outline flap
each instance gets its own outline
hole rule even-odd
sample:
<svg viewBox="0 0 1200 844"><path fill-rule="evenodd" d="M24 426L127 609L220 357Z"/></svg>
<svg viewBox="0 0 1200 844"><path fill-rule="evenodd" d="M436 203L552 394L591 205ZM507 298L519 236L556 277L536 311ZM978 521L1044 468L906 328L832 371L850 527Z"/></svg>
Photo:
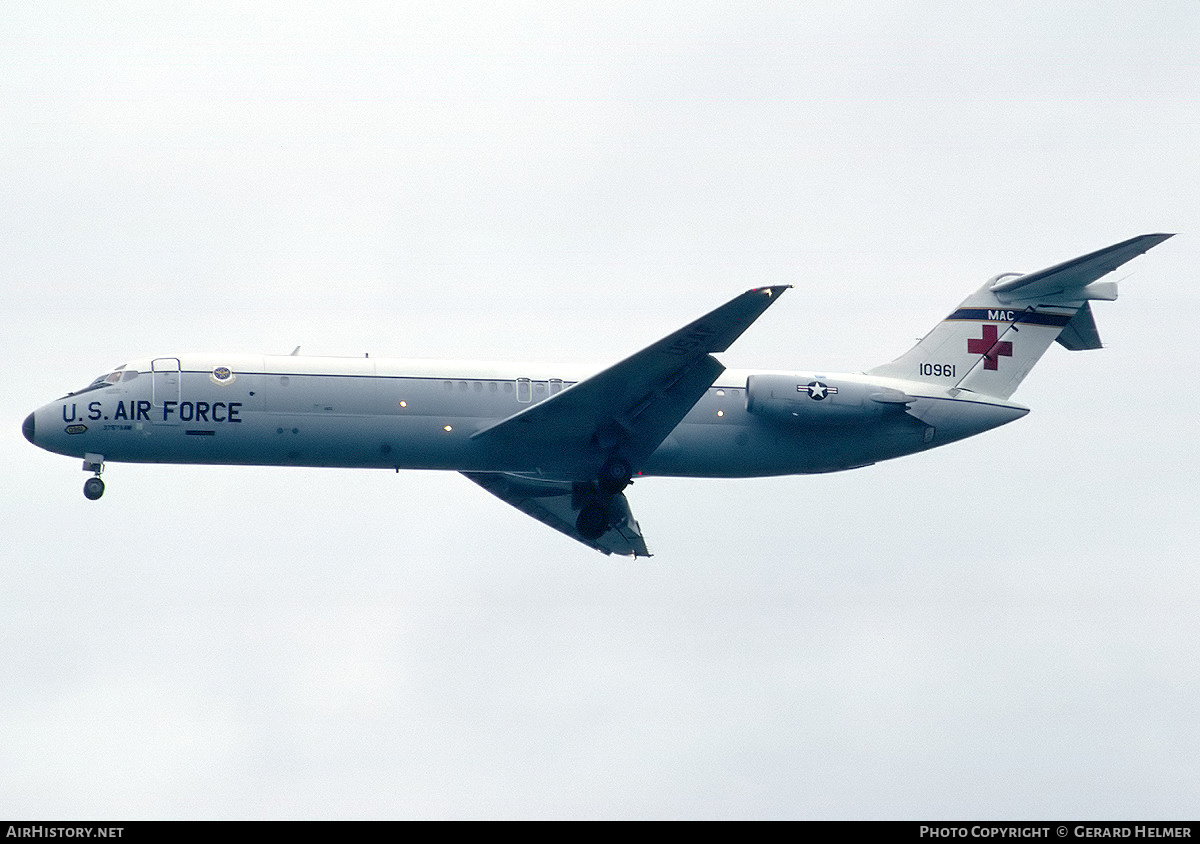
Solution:
<svg viewBox="0 0 1200 844"><path fill-rule="evenodd" d="M613 526L595 540L584 538L575 527L579 511L572 484L568 482L554 482L503 473L462 472L462 474L489 492L525 513L587 546L603 553L637 557L650 557L639 527L623 494L610 495L606 500Z"/></svg>

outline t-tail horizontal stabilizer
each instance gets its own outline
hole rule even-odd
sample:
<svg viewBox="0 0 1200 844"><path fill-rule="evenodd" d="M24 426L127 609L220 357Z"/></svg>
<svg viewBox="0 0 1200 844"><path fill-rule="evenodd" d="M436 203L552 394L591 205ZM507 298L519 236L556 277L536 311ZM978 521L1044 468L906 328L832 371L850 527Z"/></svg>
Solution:
<svg viewBox="0 0 1200 844"><path fill-rule="evenodd" d="M990 290L1004 303L1022 302L1052 296L1074 293L1173 236L1169 233L1142 235L1036 272L1005 277L992 284ZM1108 294L1084 298L1096 298L1109 299ZM1116 298L1114 288L1111 298Z"/></svg>

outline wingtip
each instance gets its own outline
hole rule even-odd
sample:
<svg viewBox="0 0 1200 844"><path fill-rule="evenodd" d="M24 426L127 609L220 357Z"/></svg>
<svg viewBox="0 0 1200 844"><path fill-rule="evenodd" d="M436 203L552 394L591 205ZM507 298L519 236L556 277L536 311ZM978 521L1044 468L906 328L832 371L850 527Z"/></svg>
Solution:
<svg viewBox="0 0 1200 844"><path fill-rule="evenodd" d="M1163 242L1168 239L1175 236L1176 233L1153 233L1149 234L1141 235L1140 239L1144 241L1153 241L1153 246Z"/></svg>
<svg viewBox="0 0 1200 844"><path fill-rule="evenodd" d="M751 293L762 293L770 298L780 295L787 289L791 289L794 285L788 284L783 285L777 285L753 288L746 292Z"/></svg>

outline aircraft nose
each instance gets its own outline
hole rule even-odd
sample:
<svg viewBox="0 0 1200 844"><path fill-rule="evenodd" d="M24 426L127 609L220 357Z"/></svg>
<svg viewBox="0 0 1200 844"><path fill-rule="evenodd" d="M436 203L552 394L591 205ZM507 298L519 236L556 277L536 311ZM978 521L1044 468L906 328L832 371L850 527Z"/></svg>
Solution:
<svg viewBox="0 0 1200 844"><path fill-rule="evenodd" d="M35 415L31 412L23 422L22 427L23 434L28 441L35 444Z"/></svg>

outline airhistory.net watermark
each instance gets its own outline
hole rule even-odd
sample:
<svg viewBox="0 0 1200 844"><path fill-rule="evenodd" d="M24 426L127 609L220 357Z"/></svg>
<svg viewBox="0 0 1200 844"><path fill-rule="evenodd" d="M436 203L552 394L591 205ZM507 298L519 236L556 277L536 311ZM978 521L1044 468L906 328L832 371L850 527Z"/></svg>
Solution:
<svg viewBox="0 0 1200 844"><path fill-rule="evenodd" d="M39 824L27 824L21 825L11 824L6 827L5 838L121 838L125 827L91 826L58 826Z"/></svg>

